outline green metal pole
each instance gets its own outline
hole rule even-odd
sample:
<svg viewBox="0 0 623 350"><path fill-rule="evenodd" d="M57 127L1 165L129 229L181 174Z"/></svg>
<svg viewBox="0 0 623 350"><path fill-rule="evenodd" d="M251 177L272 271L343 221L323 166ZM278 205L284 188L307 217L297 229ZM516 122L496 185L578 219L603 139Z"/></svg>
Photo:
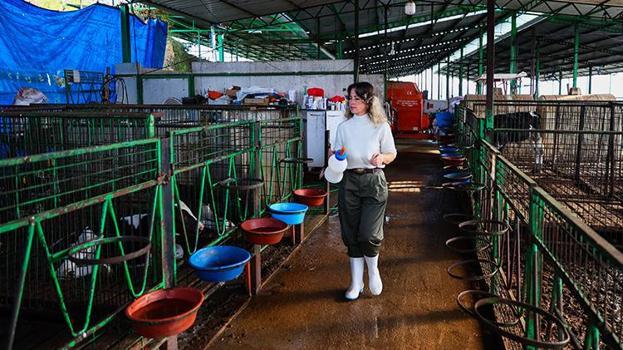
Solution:
<svg viewBox="0 0 623 350"><path fill-rule="evenodd" d="M437 98L439 100L441 100L441 65L442 64L438 63L438 71L437 76L438 86L437 93L438 91Z"/></svg>
<svg viewBox="0 0 623 350"><path fill-rule="evenodd" d="M337 39L336 52L336 58L339 59L343 59L343 53L344 49L343 45L344 43L343 39L339 39L338 41Z"/></svg>
<svg viewBox="0 0 623 350"><path fill-rule="evenodd" d="M559 73L559 87L558 94L561 95L562 93L562 70L560 70Z"/></svg>
<svg viewBox="0 0 623 350"><path fill-rule="evenodd" d="M484 57L483 38L483 34L482 31L479 37L479 60L478 73L478 77L482 76L482 75L484 71ZM477 83L477 94L480 95L482 94L482 82L480 79Z"/></svg>
<svg viewBox="0 0 623 350"><path fill-rule="evenodd" d="M218 48L219 63L220 62L224 62L224 34L219 34L217 38L218 42L217 44Z"/></svg>
<svg viewBox="0 0 623 350"><path fill-rule="evenodd" d="M359 0L354 0L355 12L355 17L354 21L355 25L354 42L355 49L354 62L354 82L358 82L359 78L360 49L359 46Z"/></svg>
<svg viewBox="0 0 623 350"><path fill-rule="evenodd" d="M428 98L432 100L433 99L434 87L434 70L433 66L431 66L430 71L430 87L429 94Z"/></svg>
<svg viewBox="0 0 623 350"><path fill-rule="evenodd" d="M541 287L542 261L540 252L536 241L543 238L543 227L542 225L544 217L543 203L541 199L536 193L533 187L530 190L530 205L529 218L530 230L532 241L528 250L528 258L530 262L530 269L527 269L525 275L528 288L527 302L532 305L539 307L541 303ZM538 331L537 324L534 315L530 315L527 321L526 330L526 336L531 339L537 339L536 335ZM533 350L535 347L527 347L528 350Z"/></svg>
<svg viewBox="0 0 623 350"><path fill-rule="evenodd" d="M459 65L459 74L458 78L459 82L458 87L458 96L463 96L463 69L462 62ZM461 48L460 51L460 56L461 62L463 58L463 48Z"/></svg>
<svg viewBox="0 0 623 350"><path fill-rule="evenodd" d="M123 63L131 63L131 46L130 39L131 41L130 32L130 28L129 5L125 4L120 7L121 23L121 29L122 51L122 55Z"/></svg>
<svg viewBox="0 0 623 350"><path fill-rule="evenodd" d="M466 95L469 95L470 93L470 84L469 79L470 65L468 65L467 68L466 77L465 75L466 85Z"/></svg>
<svg viewBox="0 0 623 350"><path fill-rule="evenodd" d="M592 92L592 66L589 66L589 73L588 90L588 94L591 94Z"/></svg>
<svg viewBox="0 0 623 350"><path fill-rule="evenodd" d="M511 30L510 41L511 39L510 48L510 62L509 73L513 74L517 72L517 26L516 20L517 16L516 12L511 15ZM517 94L516 80L512 79L510 83L510 88L512 96L513 95Z"/></svg>
<svg viewBox="0 0 623 350"><path fill-rule="evenodd" d="M539 42L537 42L535 54L536 55L535 72L535 96L538 97L539 95L539 90L540 70L540 51Z"/></svg>
<svg viewBox="0 0 623 350"><path fill-rule="evenodd" d="M577 88L578 71L579 65L579 45L580 41L579 30L579 26L576 24L574 27L574 53L573 74L573 88Z"/></svg>
<svg viewBox="0 0 623 350"><path fill-rule="evenodd" d="M450 60L450 56L447 57L446 72L446 92L445 96L447 101L447 106L449 109L450 105Z"/></svg>
<svg viewBox="0 0 623 350"><path fill-rule="evenodd" d="M197 32L197 43L198 53L198 57L201 61L201 33L199 32Z"/></svg>
<svg viewBox="0 0 623 350"><path fill-rule="evenodd" d="M486 81L487 85L486 94L486 131L488 140L492 139L492 134L494 126L494 80L495 58L495 0L487 0L487 66Z"/></svg>
<svg viewBox="0 0 623 350"><path fill-rule="evenodd" d="M15 337L21 304L25 288L26 277L31 256L31 252L35 230L35 222L31 222L28 229L28 233L20 274L18 280L15 298L13 304L12 313L9 330L9 336L7 340L7 349L12 349L14 344Z"/></svg>

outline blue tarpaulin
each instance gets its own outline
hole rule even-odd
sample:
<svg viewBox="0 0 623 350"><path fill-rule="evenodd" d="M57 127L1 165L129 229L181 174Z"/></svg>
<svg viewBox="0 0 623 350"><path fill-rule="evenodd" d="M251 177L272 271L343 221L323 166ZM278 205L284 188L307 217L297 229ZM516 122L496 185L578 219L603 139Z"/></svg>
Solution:
<svg viewBox="0 0 623 350"><path fill-rule="evenodd" d="M96 4L80 10L68 12L60 12L43 9L20 0L0 0L0 104L11 104L15 95L20 88L36 88L44 92L48 98L48 103L65 103L64 70L68 69L99 72L104 73L107 66L114 70L114 65L122 62L121 25L120 9ZM150 20L145 23L134 16L130 16L130 29L132 62L138 62L142 67L162 68L166 44L167 26L163 21Z"/></svg>

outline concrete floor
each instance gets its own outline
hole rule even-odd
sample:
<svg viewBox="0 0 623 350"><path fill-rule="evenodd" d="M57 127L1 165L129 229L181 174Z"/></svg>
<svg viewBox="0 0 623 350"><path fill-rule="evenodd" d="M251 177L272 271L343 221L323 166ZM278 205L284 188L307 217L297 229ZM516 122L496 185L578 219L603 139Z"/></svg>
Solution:
<svg viewBox="0 0 623 350"><path fill-rule="evenodd" d="M343 293L349 282L348 258L340 238L338 217L334 216L310 236L289 263L262 291L213 343L210 349L461 349L484 349L480 325L458 309L454 298L460 291L469 288L468 284L449 277L445 269L460 256L455 255L444 246L445 240L455 234L454 230L442 220L442 211L449 212L452 208L442 208L442 192L425 186L437 183L441 164L433 145L399 145L399 159L385 170L391 187L387 213L390 219L385 228L385 240L380 256L380 269L384 284L383 294L373 298L367 290L357 301L347 302L343 300Z"/></svg>

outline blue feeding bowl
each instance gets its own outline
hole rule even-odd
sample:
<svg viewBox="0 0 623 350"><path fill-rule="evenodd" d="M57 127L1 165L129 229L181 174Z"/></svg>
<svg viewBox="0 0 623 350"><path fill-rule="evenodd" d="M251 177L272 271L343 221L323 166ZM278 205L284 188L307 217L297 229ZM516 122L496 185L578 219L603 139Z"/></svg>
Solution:
<svg viewBox="0 0 623 350"><path fill-rule="evenodd" d="M448 146L441 146L440 148L439 146L440 153L460 153L461 151L458 147Z"/></svg>
<svg viewBox="0 0 623 350"><path fill-rule="evenodd" d="M462 152L458 151L456 152L445 152L441 153L441 157L443 158L454 157L460 157L464 156Z"/></svg>
<svg viewBox="0 0 623 350"><path fill-rule="evenodd" d="M275 203L269 206L269 210L272 217L285 223L291 225L295 225L303 223L306 211L308 210L308 206L303 204L297 203L293 203L285 202L283 203Z"/></svg>
<svg viewBox="0 0 623 350"><path fill-rule="evenodd" d="M189 263L199 278L204 281L215 282L224 282L232 280L238 277L242 272L246 263L251 259L251 254L244 249L232 246L213 246L200 249L189 257Z"/></svg>
<svg viewBox="0 0 623 350"><path fill-rule="evenodd" d="M451 172L453 173L444 174L443 176L444 178L453 182L457 182L466 184L471 182L472 174L465 172Z"/></svg>

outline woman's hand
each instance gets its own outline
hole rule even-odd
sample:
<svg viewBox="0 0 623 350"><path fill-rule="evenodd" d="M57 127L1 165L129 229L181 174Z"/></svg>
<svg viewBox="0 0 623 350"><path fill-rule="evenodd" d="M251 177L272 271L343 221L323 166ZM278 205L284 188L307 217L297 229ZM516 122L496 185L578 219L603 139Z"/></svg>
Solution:
<svg viewBox="0 0 623 350"><path fill-rule="evenodd" d="M376 167L382 166L384 163L384 155L380 153L375 153L370 160L370 163Z"/></svg>

